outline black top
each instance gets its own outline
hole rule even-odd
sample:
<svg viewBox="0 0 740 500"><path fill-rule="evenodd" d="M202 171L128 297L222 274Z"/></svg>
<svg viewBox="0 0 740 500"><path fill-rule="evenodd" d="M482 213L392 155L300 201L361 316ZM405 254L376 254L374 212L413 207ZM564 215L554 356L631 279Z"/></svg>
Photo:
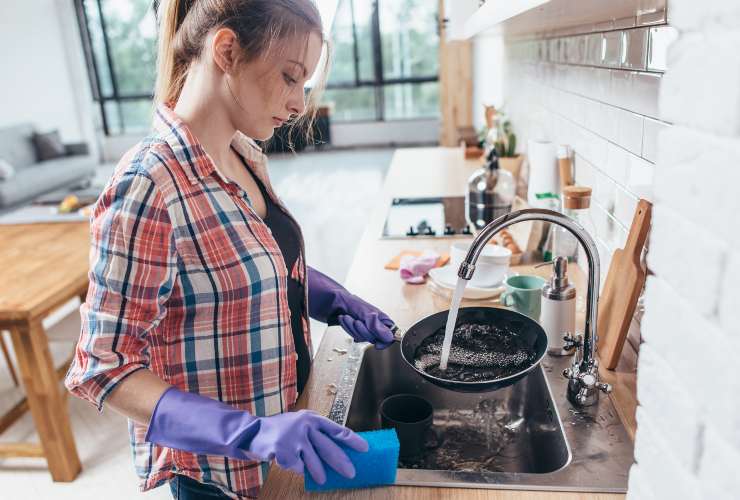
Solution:
<svg viewBox="0 0 740 500"><path fill-rule="evenodd" d="M300 230L291 218L273 202L262 182L247 168L260 189L266 204L266 215L263 220L270 229L273 237L281 250L289 275L287 281L287 287L288 303L291 314L291 326L297 357L297 388L299 395L305 386L310 372L311 364L308 348L303 331L302 318L304 311L304 288L301 283L290 277L290 273L294 266L300 254Z"/></svg>

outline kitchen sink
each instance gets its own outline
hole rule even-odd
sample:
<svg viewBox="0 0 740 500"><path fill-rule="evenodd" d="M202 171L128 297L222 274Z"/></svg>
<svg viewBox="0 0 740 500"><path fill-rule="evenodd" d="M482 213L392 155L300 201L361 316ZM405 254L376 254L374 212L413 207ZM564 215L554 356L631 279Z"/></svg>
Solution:
<svg viewBox="0 0 740 500"><path fill-rule="evenodd" d="M393 394L410 393L425 397L435 409L433 427L426 437L425 453L415 461L400 461L396 484L405 485L608 492L626 492L629 467L632 462L633 445L618 417L610 398L603 396L596 405L586 408L574 408L565 397L567 382L561 371L569 366L570 358L545 357L539 367L514 385L493 392L461 393L438 387L426 381L404 362L400 352L400 345L396 343L388 349L378 350L366 345L353 345L347 356L329 417L356 431L380 429L379 407L383 399Z"/></svg>

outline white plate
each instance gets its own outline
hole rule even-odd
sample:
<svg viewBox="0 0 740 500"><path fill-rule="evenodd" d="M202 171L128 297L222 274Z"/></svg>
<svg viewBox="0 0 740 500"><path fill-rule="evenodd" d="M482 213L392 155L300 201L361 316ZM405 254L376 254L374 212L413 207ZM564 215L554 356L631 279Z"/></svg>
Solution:
<svg viewBox="0 0 740 500"><path fill-rule="evenodd" d="M456 286L457 280L457 275L454 269L449 265L438 268L434 268L429 271L429 276L437 286L446 291L453 292ZM465 289L463 294L463 298L477 300L498 297L505 289L502 282L492 287L475 287L468 284ZM509 276L507 274L504 279Z"/></svg>

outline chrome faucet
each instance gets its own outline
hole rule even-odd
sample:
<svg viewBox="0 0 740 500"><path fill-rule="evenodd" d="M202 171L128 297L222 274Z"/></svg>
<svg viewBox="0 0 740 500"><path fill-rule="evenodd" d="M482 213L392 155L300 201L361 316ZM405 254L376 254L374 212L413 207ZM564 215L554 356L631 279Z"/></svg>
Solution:
<svg viewBox="0 0 740 500"><path fill-rule="evenodd" d="M598 401L599 390L609 394L612 388L609 384L599 382L598 363L595 354L597 337L596 333L598 306L599 282L600 273L598 252L595 242L585 229L573 220L558 212L542 209L525 209L504 215L487 224L475 237L465 258L458 271L458 276L469 281L474 274L476 261L484 247L497 232L519 222L541 220L561 226L571 232L584 248L589 266L585 331L583 336L570 332L565 335L566 349L578 349L571 366L563 371L563 375L569 379L567 395L569 401L578 406L590 406Z"/></svg>

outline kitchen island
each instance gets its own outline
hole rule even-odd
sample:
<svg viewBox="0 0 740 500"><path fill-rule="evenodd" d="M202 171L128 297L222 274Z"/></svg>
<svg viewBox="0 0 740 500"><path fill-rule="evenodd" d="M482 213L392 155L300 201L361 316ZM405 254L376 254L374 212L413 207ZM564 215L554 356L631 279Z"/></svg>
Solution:
<svg viewBox="0 0 740 500"><path fill-rule="evenodd" d="M408 197L463 196L467 178L479 165L479 161L464 160L462 150L457 148L416 148L396 150L382 192L373 211L367 219L367 225L358 247L345 283L349 290L382 309L405 330L419 319L435 312L449 308L449 300L430 291L426 285L410 285L402 283L397 271L384 270L384 264L401 251L431 249L441 253L449 250L451 238L380 240L387 210L393 198ZM414 499L418 498L513 499L618 499L625 495L587 493L401 486L323 493L321 498L349 498L356 499L385 498ZM338 381L345 360L340 351L347 347L349 337L338 326L327 329L315 358L308 384L298 403L298 408L307 408L328 415L334 398L330 385ZM613 373L602 369L602 380L615 386L610 397L630 437L634 439L635 383L635 354L627 347L621 363ZM302 477L273 466L260 498L300 498L309 496L304 490ZM570 273L579 293L585 293L584 273L572 265ZM548 276L549 268L534 269L530 266L517 266L515 272ZM491 301L464 301L461 306L494 305ZM552 394L556 398L564 398L565 394Z"/></svg>

